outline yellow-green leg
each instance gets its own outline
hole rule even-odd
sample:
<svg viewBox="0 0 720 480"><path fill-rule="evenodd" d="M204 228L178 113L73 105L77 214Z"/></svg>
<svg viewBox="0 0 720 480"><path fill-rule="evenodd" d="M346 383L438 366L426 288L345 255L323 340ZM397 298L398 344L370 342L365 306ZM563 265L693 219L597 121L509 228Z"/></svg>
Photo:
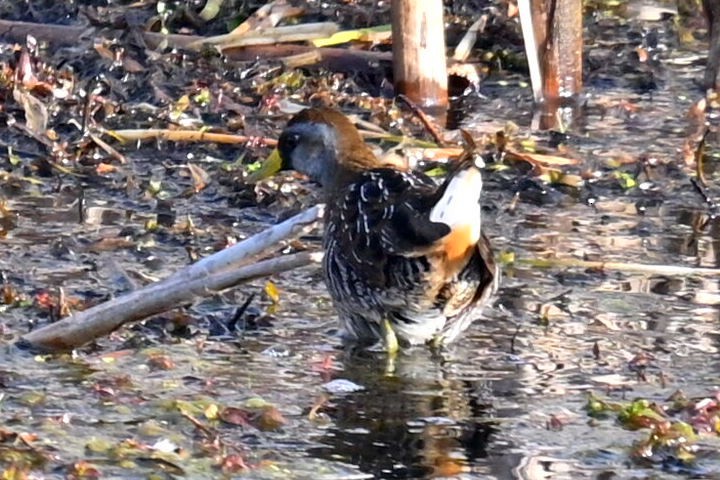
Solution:
<svg viewBox="0 0 720 480"><path fill-rule="evenodd" d="M383 334L383 338L386 349L388 353L396 354L399 349L399 344L397 338L390 321L388 319L384 319L382 326Z"/></svg>
<svg viewBox="0 0 720 480"><path fill-rule="evenodd" d="M399 348L399 344L397 338L390 321L388 319L384 319L382 324L383 338L388 357L386 367L386 375L390 375L394 374L395 368L395 361Z"/></svg>
<svg viewBox="0 0 720 480"><path fill-rule="evenodd" d="M445 341L445 337L441 335L435 335L428 343L428 344L432 349L437 350L443 347Z"/></svg>

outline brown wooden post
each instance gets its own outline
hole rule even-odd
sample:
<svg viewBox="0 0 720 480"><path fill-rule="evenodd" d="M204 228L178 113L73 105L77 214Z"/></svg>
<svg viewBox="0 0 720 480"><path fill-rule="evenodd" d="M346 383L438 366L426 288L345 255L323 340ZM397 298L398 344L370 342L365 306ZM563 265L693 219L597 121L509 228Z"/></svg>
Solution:
<svg viewBox="0 0 720 480"><path fill-rule="evenodd" d="M392 14L394 81L396 92L405 94L411 101L426 109L444 111L448 106L447 85L447 70L442 0L392 0L391 6Z"/></svg>
<svg viewBox="0 0 720 480"><path fill-rule="evenodd" d="M531 6L532 18L537 49L537 55L541 61L541 68L545 69L542 67L548 42L547 39L550 26L551 11L555 0L528 0Z"/></svg>
<svg viewBox="0 0 720 480"><path fill-rule="evenodd" d="M546 61L544 79L544 88L548 93L548 97L565 98L572 98L580 93L582 86L582 51L583 47L582 14L582 0L555 0L551 18L550 31L546 53Z"/></svg>
<svg viewBox="0 0 720 480"><path fill-rule="evenodd" d="M570 106L582 90L582 57L583 41L582 18L582 0L532 0L533 27L542 73L542 110L541 128L557 128L557 108Z"/></svg>
<svg viewBox="0 0 720 480"><path fill-rule="evenodd" d="M708 20L710 39L708 57L704 81L706 88L720 90L720 0L703 0L704 9Z"/></svg>

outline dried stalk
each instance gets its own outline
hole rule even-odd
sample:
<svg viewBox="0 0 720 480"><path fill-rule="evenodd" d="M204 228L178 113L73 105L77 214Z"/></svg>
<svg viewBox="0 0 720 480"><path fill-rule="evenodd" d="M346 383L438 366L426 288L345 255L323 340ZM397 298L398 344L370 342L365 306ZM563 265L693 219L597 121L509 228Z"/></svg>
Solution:
<svg viewBox="0 0 720 480"><path fill-rule="evenodd" d="M233 33L204 38L196 42L188 44L186 48L200 48L206 46L215 46L221 50L231 48L292 42L303 41L329 37L339 30L337 24L330 22L322 22L278 27L271 27L238 34Z"/></svg>
<svg viewBox="0 0 720 480"><path fill-rule="evenodd" d="M630 262L619 262L589 261L570 258L535 258L531 259L520 259L515 262L539 268L555 268L562 267L592 269L607 271L679 276L689 276L720 277L720 269L716 268L702 267L695 267L672 265L645 264Z"/></svg>
<svg viewBox="0 0 720 480"><path fill-rule="evenodd" d="M109 130L105 133L122 141L141 140L149 140L156 139L170 141L201 142L231 144L244 144L253 141L260 140L264 145L272 147L276 146L277 140L268 138L263 138L239 135L216 133L194 130L145 129L123 129L121 130Z"/></svg>
<svg viewBox="0 0 720 480"><path fill-rule="evenodd" d="M541 103L544 99L542 86L543 84L542 71L539 58L537 40L535 34L531 4L530 0L518 0L519 15L523 36L531 81L533 96L536 103Z"/></svg>

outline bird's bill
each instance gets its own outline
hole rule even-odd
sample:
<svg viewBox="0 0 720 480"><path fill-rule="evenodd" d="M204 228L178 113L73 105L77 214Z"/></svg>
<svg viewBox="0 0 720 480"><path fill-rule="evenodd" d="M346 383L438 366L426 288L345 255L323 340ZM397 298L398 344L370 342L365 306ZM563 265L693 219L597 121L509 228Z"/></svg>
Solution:
<svg viewBox="0 0 720 480"><path fill-rule="evenodd" d="M278 173L282 167L282 160L278 149L276 147L264 161L263 161L258 169L250 173L246 178L246 183L257 183L257 182L270 177Z"/></svg>

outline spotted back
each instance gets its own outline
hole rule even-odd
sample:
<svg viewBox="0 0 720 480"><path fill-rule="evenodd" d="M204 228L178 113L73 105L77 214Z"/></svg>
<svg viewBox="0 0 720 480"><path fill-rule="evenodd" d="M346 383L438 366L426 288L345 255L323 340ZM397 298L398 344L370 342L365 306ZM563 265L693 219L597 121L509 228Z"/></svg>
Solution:
<svg viewBox="0 0 720 480"><path fill-rule="evenodd" d="M479 286L488 284L488 267L477 251L468 262L467 267L449 277L437 263L442 260L434 252L435 247L450 231L450 227L443 223L430 221L430 213L443 191L428 176L383 168L367 171L351 184L337 204L328 206L325 239L325 271L327 284L345 328L353 338L379 338L382 319L390 320L399 336L410 343L420 343L445 333L455 335L470 323L464 318L473 312L468 307L477 297Z"/></svg>

